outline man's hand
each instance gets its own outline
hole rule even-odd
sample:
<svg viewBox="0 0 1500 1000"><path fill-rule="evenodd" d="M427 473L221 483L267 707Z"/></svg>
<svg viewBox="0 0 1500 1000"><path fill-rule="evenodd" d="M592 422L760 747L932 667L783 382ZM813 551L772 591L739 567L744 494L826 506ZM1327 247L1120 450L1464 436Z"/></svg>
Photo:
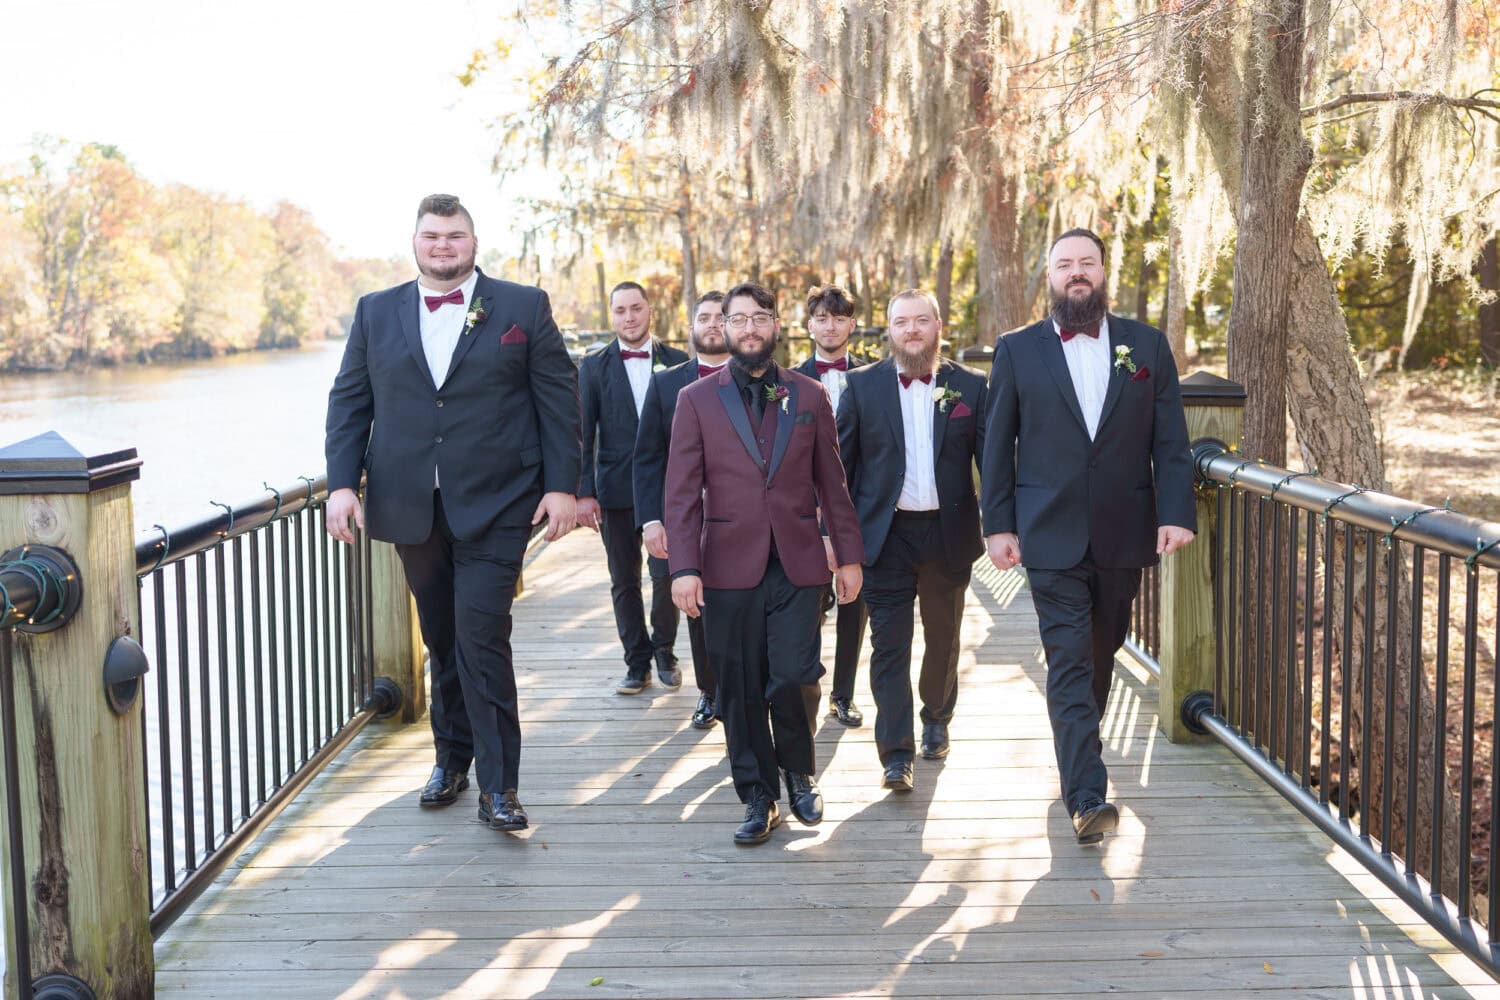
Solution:
<svg viewBox="0 0 1500 1000"><path fill-rule="evenodd" d="M839 565L830 538L824 535L823 542L825 550L826 563L830 572L837 573Z"/></svg>
<svg viewBox="0 0 1500 1000"><path fill-rule="evenodd" d="M701 577L689 574L672 579L671 587L672 599L675 606L690 618L699 618L704 603Z"/></svg>
<svg viewBox="0 0 1500 1000"><path fill-rule="evenodd" d="M576 526L592 528L595 532L599 530L602 514L597 499L592 497L577 498L576 505Z"/></svg>
<svg viewBox="0 0 1500 1000"><path fill-rule="evenodd" d="M668 559L667 535L664 526L661 522L652 522L644 527L643 532L644 542L649 555L659 559Z"/></svg>
<svg viewBox="0 0 1500 1000"><path fill-rule="evenodd" d="M837 598L840 605L847 604L856 599L862 587L862 568L859 563L838 566L836 570L836 578Z"/></svg>
<svg viewBox="0 0 1500 1000"><path fill-rule="evenodd" d="M548 527L544 537L547 542L556 541L576 527L578 502L572 494L560 492L549 492L544 494L530 522L535 527L545 516L548 521Z"/></svg>
<svg viewBox="0 0 1500 1000"><path fill-rule="evenodd" d="M1014 568L1021 560L1021 551L1018 536L1013 533L999 533L986 537L988 557L995 567L1001 570L1008 570Z"/></svg>
<svg viewBox="0 0 1500 1000"><path fill-rule="evenodd" d="M350 544L356 540L349 524L351 517L361 532L365 526L364 514L356 492L348 487L332 491L325 505L326 528L330 535L339 541Z"/></svg>
<svg viewBox="0 0 1500 1000"><path fill-rule="evenodd" d="M1163 525L1158 527L1156 552L1160 555L1166 555L1191 543L1195 537L1194 532L1182 527L1170 525Z"/></svg>

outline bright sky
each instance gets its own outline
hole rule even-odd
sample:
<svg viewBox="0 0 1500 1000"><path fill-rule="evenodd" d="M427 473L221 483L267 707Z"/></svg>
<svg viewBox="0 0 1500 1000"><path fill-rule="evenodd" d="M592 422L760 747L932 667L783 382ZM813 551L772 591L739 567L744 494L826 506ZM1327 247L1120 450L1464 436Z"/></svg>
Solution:
<svg viewBox="0 0 1500 1000"><path fill-rule="evenodd" d="M463 90L454 78L476 48L487 48L504 29L494 3L475 0L419 3L414 0L260 0L250 5L181 0L50 0L7 5L5 32L0 33L0 163L23 159L39 133L118 145L137 170L155 183L180 182L245 200L262 209L284 198L309 210L343 254L409 257L413 212L421 196L438 191L456 193L472 208L483 250L508 237L506 202L489 170L496 145L486 125L496 110L525 96L501 74L490 74L478 94Z"/></svg>

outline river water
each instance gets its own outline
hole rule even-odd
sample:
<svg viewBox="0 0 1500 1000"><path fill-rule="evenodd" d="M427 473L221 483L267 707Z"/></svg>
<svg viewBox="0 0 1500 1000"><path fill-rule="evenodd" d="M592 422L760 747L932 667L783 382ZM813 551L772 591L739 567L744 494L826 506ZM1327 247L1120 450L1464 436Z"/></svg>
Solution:
<svg viewBox="0 0 1500 1000"><path fill-rule="evenodd" d="M0 447L52 430L82 446L135 447L143 461L140 481L134 486L134 514L139 529L159 522L169 528L214 512L209 500L234 503L259 495L263 481L280 488L324 473L323 430L328 392L342 356L343 342L317 342L295 351L254 352L215 360L32 375L0 375Z"/></svg>

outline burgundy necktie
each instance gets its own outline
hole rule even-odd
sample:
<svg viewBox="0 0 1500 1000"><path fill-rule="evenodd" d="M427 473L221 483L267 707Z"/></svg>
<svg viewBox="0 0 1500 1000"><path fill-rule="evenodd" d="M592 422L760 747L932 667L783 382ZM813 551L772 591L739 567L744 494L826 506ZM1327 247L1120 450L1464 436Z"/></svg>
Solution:
<svg viewBox="0 0 1500 1000"><path fill-rule="evenodd" d="M717 373L722 369L723 365L715 366L707 366L701 363L697 365L698 377L700 378Z"/></svg>
<svg viewBox="0 0 1500 1000"><path fill-rule="evenodd" d="M815 360L816 373L820 377L828 371L832 370L847 371L848 367L847 355L836 360L832 361Z"/></svg>
<svg viewBox="0 0 1500 1000"><path fill-rule="evenodd" d="M622 359L646 359L650 357L650 350L631 350L622 348L620 352Z"/></svg>
<svg viewBox="0 0 1500 1000"><path fill-rule="evenodd" d="M928 373L916 376L909 376L905 374L897 374L903 388L909 388L914 381L919 381L925 384L930 384L932 380L932 373Z"/></svg>
<svg viewBox="0 0 1500 1000"><path fill-rule="evenodd" d="M424 300L429 312L435 312L441 305L449 303L461 305L465 302L462 288L457 288L444 295L438 296L424 296Z"/></svg>
<svg viewBox="0 0 1500 1000"><path fill-rule="evenodd" d="M1061 329L1059 334L1061 342L1065 343L1077 336L1085 336L1096 339L1100 336L1100 328L1097 322L1089 328L1075 330Z"/></svg>

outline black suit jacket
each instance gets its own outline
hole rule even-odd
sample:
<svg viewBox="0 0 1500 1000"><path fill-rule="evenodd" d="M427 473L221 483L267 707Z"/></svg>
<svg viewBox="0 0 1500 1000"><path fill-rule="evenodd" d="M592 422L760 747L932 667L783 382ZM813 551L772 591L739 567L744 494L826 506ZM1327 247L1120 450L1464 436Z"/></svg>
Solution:
<svg viewBox="0 0 1500 1000"><path fill-rule="evenodd" d="M364 296L358 303L339 372L330 391L325 442L329 490L359 488L362 472L366 480L366 527L373 538L414 545L429 537L433 520L434 469L440 467L445 514L456 537L476 540L492 527L527 527L543 492L574 492L579 470L579 414L576 374L542 289L479 276L473 294L487 315L459 338L442 389L435 387L422 347L418 316L419 298L415 281Z"/></svg>
<svg viewBox="0 0 1500 1000"><path fill-rule="evenodd" d="M601 507L624 509L633 506L632 460L638 429L638 417L619 342L615 340L603 349L585 357L578 368L582 411L582 462L578 496L596 498ZM687 359L687 354L651 338L651 367L676 365Z"/></svg>
<svg viewBox="0 0 1500 1000"><path fill-rule="evenodd" d="M1108 318L1111 361L1124 346L1137 368L1135 374L1114 363L1095 438L1090 441L1059 338L1050 319L1008 334L997 340L990 384L990 413L982 468L984 532L1019 534L1023 564L1033 568L1064 569L1077 565L1089 550L1098 565L1132 569L1156 564L1157 525L1174 525L1196 530L1192 463L1176 368L1167 340L1159 330L1112 314Z"/></svg>
<svg viewBox="0 0 1500 1000"><path fill-rule="evenodd" d="M907 460L897 369L893 360L887 359L850 373L840 400L838 416L840 452L865 543L865 565L874 564L884 546L902 489ZM956 565L967 565L983 553L978 502L974 486L974 471L984 450L987 387L983 373L941 358L933 387L948 387L961 393L961 398L941 409L934 403L933 424L934 473L939 502L939 517L947 559Z"/></svg>
<svg viewBox="0 0 1500 1000"><path fill-rule="evenodd" d="M698 363L695 358L652 375L639 421L632 466L634 508L636 527L640 528L652 521L664 521L664 489L672 426L678 393L698 379Z"/></svg>

